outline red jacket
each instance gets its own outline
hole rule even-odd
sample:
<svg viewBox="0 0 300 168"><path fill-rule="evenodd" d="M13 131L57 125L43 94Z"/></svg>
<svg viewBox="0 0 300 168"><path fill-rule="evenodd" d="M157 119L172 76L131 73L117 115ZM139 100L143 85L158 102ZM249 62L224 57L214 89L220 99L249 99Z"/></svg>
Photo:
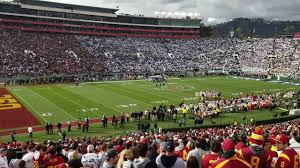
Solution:
<svg viewBox="0 0 300 168"><path fill-rule="evenodd" d="M292 148L288 148L284 150L279 156L277 160L276 165L275 167L278 168L299 168L299 156L297 152Z"/></svg>
<svg viewBox="0 0 300 168"><path fill-rule="evenodd" d="M211 167L214 168L251 168L251 165L247 162L244 160L240 158L236 155L233 156L233 157L226 159L224 158L220 159L213 163Z"/></svg>
<svg viewBox="0 0 300 168"><path fill-rule="evenodd" d="M47 168L51 168L60 165L58 164L64 163L64 162L63 158L62 158L58 156L54 155L55 156L50 156L50 158L48 158L46 157L44 161L44 163Z"/></svg>
<svg viewBox="0 0 300 168"><path fill-rule="evenodd" d="M245 147L247 148L242 148L239 152L240 157L247 161L251 166L251 167L260 168L271 168L270 156L269 155L268 151L267 151L260 147ZM255 151L255 148L257 152L253 152Z"/></svg>
<svg viewBox="0 0 300 168"><path fill-rule="evenodd" d="M217 154L213 153L208 153L210 154L204 154L202 158L202 168L211 168L211 165L220 158L219 157Z"/></svg>

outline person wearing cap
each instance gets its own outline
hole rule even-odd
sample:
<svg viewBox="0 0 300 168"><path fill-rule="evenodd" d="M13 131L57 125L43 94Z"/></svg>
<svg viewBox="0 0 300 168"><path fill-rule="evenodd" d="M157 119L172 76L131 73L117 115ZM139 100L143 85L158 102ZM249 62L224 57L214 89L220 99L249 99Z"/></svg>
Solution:
<svg viewBox="0 0 300 168"><path fill-rule="evenodd" d="M281 134L276 137L277 144L279 157L278 158L275 165L275 168L299 168L299 156L298 154L293 148L289 147L289 139L285 134Z"/></svg>
<svg viewBox="0 0 300 168"><path fill-rule="evenodd" d="M201 149L202 143L198 138L195 143L195 149L194 149L190 151L189 152L187 156L187 160L192 156L193 156L197 159L199 167L200 168L202 168L202 158L205 153L206 153L205 151Z"/></svg>
<svg viewBox="0 0 300 168"><path fill-rule="evenodd" d="M107 151L106 160L103 164L104 165L100 168L116 168L118 160L119 159L118 154L114 149L111 149Z"/></svg>
<svg viewBox="0 0 300 168"><path fill-rule="evenodd" d="M265 150L263 146L264 144L264 139L263 134L264 134L263 130L259 127L256 127L254 131L252 133L250 138L249 139L250 145L249 147L245 147L239 150L239 156L247 161L251 166L251 167L260 168L270 168L271 166L270 162L269 161L270 159L268 151Z"/></svg>
<svg viewBox="0 0 300 168"><path fill-rule="evenodd" d="M186 165L183 159L178 157L177 156L175 152L175 146L173 141L169 141L165 143L165 151L166 153L161 155L156 158L156 163L158 168L185 168L186 166Z"/></svg>
<svg viewBox="0 0 300 168"><path fill-rule="evenodd" d="M221 159L218 160L212 164L211 168L251 168L251 165L246 161L238 157L236 152L235 151L235 145L232 139L225 139L223 143L223 149L224 153Z"/></svg>
<svg viewBox="0 0 300 168"><path fill-rule="evenodd" d="M219 159L219 154L221 151L221 145L220 141L217 140L213 140L210 145L211 152L203 155L202 160L202 168L210 168L213 163L217 160Z"/></svg>
<svg viewBox="0 0 300 168"><path fill-rule="evenodd" d="M7 153L5 148L0 148L0 168L8 168L8 161L6 155Z"/></svg>
<svg viewBox="0 0 300 168"><path fill-rule="evenodd" d="M98 168L100 163L99 159L99 155L95 153L94 146L95 145L88 145L87 148L87 154L85 154L82 156L81 163L82 163L84 167L94 168Z"/></svg>

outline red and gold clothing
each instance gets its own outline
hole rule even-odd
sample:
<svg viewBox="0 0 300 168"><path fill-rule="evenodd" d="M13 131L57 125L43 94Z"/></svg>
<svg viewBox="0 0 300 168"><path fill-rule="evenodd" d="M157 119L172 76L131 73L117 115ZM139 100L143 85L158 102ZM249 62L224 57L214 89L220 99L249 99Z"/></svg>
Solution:
<svg viewBox="0 0 300 168"><path fill-rule="evenodd" d="M211 168L251 168L251 165L247 162L244 160L240 158L236 155L235 155L232 157L227 159L223 158L218 160L212 164Z"/></svg>
<svg viewBox="0 0 300 168"><path fill-rule="evenodd" d="M299 156L297 152L292 148L288 148L284 150L279 156L277 160L275 168L299 168Z"/></svg>
<svg viewBox="0 0 300 168"><path fill-rule="evenodd" d="M271 164L269 154L266 150L262 149L262 152L261 150L260 155L256 154L253 149L254 147L249 146L251 147L242 148L239 152L240 157L247 161L251 166L253 168L271 168ZM259 148L261 147L256 147Z"/></svg>
<svg viewBox="0 0 300 168"><path fill-rule="evenodd" d="M202 168L211 168L211 166L214 162L218 160L219 158L218 154L211 152L213 153L205 154L203 155L202 160Z"/></svg>
<svg viewBox="0 0 300 168"><path fill-rule="evenodd" d="M188 154L191 149L190 148L186 146L183 151L183 160L185 160L186 162Z"/></svg>
<svg viewBox="0 0 300 168"><path fill-rule="evenodd" d="M63 158L62 158L58 156L50 156L50 158L48 158L46 157L44 161L45 166L48 168L53 168L58 165L62 163L64 163L64 162Z"/></svg>
<svg viewBox="0 0 300 168"><path fill-rule="evenodd" d="M275 161L278 157L278 153L274 151L268 151L269 155L269 159L270 158L267 162L268 165L271 165L271 167L274 167L275 164L274 159Z"/></svg>

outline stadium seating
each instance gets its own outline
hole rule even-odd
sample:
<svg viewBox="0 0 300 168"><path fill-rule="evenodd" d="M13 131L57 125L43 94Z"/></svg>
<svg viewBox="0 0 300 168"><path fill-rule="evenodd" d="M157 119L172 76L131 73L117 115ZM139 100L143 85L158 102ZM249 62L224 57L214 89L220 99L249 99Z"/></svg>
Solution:
<svg viewBox="0 0 300 168"><path fill-rule="evenodd" d="M45 75L64 75L95 74L103 72L144 72L150 73L163 71L170 72L179 72L196 69L209 69L218 67L228 71L235 71L241 72L245 76L266 76L271 61L268 56L276 56L272 64L274 73L295 79L299 79L300 75L299 66L300 48L296 40L280 38L275 39L249 39L245 40L237 39L172 39L128 37L100 37L58 34L36 33L28 33L13 31L4 31L0 36L0 62L2 66L0 68L0 77L44 76Z"/></svg>

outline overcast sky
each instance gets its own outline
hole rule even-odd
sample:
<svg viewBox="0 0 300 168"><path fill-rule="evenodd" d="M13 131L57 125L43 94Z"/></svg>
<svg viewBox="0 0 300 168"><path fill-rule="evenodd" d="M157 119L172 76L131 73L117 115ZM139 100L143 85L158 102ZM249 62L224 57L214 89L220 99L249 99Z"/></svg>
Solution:
<svg viewBox="0 0 300 168"><path fill-rule="evenodd" d="M212 18L216 18L230 20L228 19L239 17L261 17L269 19L284 20L300 20L300 0L48 0L54 2L71 3L76 4L93 6L114 8L118 5L121 13L138 14L143 14L146 16L154 16L154 11L177 12L187 12L200 13L200 17L203 19Z"/></svg>

